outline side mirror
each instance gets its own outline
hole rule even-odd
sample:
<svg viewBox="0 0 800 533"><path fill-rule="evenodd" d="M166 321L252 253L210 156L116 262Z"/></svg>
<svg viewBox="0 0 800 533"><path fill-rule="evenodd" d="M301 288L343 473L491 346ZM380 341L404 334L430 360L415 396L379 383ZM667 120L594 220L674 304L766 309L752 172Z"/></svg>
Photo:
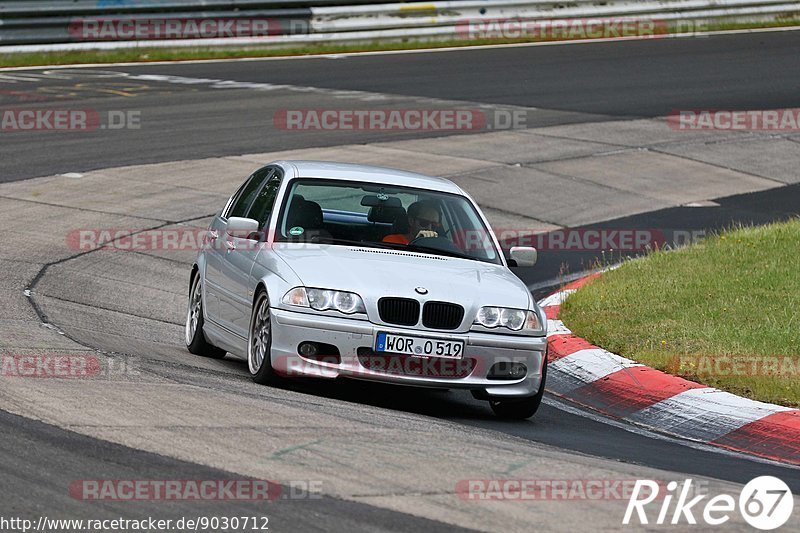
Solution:
<svg viewBox="0 0 800 533"><path fill-rule="evenodd" d="M227 224L226 231L232 237L254 240L258 240L259 222L253 219L240 217L230 217Z"/></svg>
<svg viewBox="0 0 800 533"><path fill-rule="evenodd" d="M538 258L538 254L536 248L532 247L524 247L516 246L509 249L510 260L509 262L510 266L527 267L535 266Z"/></svg>

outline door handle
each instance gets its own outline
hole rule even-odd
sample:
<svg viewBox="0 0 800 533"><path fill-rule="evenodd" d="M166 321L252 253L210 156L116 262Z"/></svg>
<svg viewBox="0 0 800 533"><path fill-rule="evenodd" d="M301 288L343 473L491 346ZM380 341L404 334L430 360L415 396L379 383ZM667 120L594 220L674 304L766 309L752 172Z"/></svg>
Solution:
<svg viewBox="0 0 800 533"><path fill-rule="evenodd" d="M228 252L232 251L236 249L236 245L233 241L229 240L225 240L227 249Z"/></svg>
<svg viewBox="0 0 800 533"><path fill-rule="evenodd" d="M209 230L208 232L208 236L209 240L214 241L218 238L218 231L216 230Z"/></svg>

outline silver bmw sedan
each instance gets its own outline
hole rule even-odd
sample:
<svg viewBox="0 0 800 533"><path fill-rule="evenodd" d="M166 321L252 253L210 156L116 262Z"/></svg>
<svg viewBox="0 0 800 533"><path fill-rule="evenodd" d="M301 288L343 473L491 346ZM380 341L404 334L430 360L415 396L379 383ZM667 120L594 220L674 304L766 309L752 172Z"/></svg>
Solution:
<svg viewBox="0 0 800 533"><path fill-rule="evenodd" d="M276 161L254 172L213 219L191 273L185 340L190 353L219 359L227 352L247 360L250 373L257 383L266 384L288 377L349 378L428 387L469 389L476 398L487 400L497 416L517 419L533 417L541 402L546 378L546 318L525 286L510 270L508 266L531 266L536 260L535 248L512 247L506 260L482 212L468 194L450 180L379 167L316 161Z"/></svg>

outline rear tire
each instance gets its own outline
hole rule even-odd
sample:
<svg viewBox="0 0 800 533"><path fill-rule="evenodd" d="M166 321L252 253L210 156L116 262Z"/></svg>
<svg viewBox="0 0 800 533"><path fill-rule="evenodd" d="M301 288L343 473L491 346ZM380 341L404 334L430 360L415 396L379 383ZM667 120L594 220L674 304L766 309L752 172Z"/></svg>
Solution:
<svg viewBox="0 0 800 533"><path fill-rule="evenodd" d="M185 328L185 341L188 351L196 355L217 359L224 358L226 351L214 346L206 340L203 331L204 320L203 311L201 276L199 271L193 275L190 291Z"/></svg>
<svg viewBox="0 0 800 533"><path fill-rule="evenodd" d="M272 336L270 306L267 294L262 288L257 293L252 310L249 330L247 355L248 365L253 381L259 384L266 385L273 383L278 379L271 363L271 342Z"/></svg>
<svg viewBox="0 0 800 533"><path fill-rule="evenodd" d="M539 390L534 396L520 399L496 400L490 400L489 403L492 410L498 418L510 420L520 420L527 419L535 415L539 408L544 394L547 370L547 358L545 358L542 369L542 378Z"/></svg>

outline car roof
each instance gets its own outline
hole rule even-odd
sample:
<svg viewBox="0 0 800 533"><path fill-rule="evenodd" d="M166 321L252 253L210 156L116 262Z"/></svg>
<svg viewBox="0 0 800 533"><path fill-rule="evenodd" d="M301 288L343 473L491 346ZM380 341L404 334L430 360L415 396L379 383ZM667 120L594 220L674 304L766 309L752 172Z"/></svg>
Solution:
<svg viewBox="0 0 800 533"><path fill-rule="evenodd" d="M463 190L451 181L440 177L434 177L407 171L377 166L326 161L300 160L282 160L274 163L282 166L287 169L293 166L295 177L314 178L324 178L333 180L352 181L359 181L390 185L404 186L449 193L464 194Z"/></svg>

